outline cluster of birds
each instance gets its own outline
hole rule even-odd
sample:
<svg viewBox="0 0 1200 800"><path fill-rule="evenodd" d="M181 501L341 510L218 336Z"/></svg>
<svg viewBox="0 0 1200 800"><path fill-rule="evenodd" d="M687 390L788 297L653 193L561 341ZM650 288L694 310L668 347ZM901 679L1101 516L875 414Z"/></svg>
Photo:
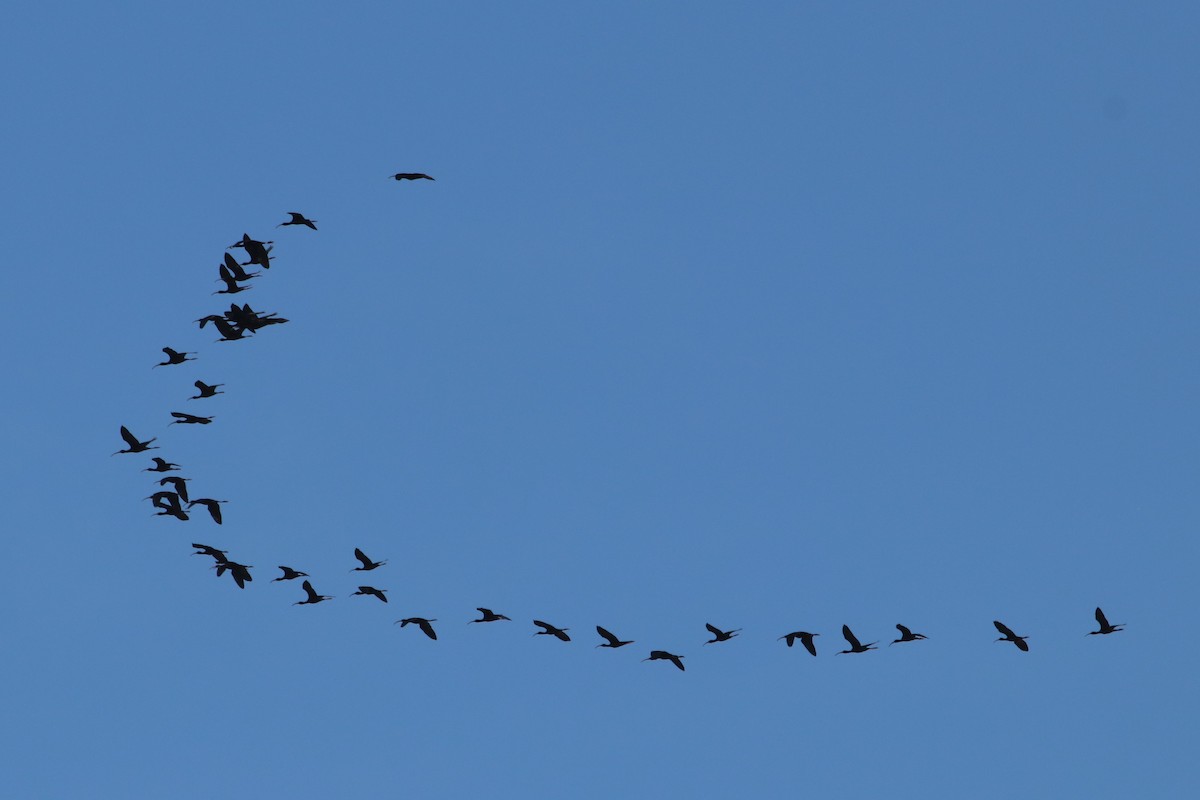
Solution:
<svg viewBox="0 0 1200 800"><path fill-rule="evenodd" d="M262 273L245 271L247 267L271 268L273 242L256 240L244 233L241 239L228 247L218 268L222 288L212 294L236 294L251 288L247 283ZM159 490L148 496L159 516L170 516L186 522L193 506L202 505L216 524L223 524L221 505L227 501L210 498L190 498L187 484L190 478L168 475L158 479ZM275 313L261 313L244 304L231 303L228 312L207 315L195 321L203 330L210 322L221 336L216 342L240 341L266 327L289 322ZM253 580L250 566L230 559L226 550L194 542L194 555L210 556L218 578L228 573L240 590ZM277 566L282 574L271 582L291 581L302 578L303 598L292 605L315 605L335 598L317 592L308 578L309 574L285 565ZM159 448L153 444L158 437L141 440L122 424L120 434L127 446L113 454L136 454ZM821 634L798 629L779 637L790 649L798 640L811 656L817 656L815 638ZM878 641L862 644L847 624L840 630L849 647L835 654L859 654L878 649ZM999 620L992 623L1001 636L996 642L1010 642L1023 652L1029 652L1028 637L1019 635ZM402 628L413 624L432 640L439 639L433 624L438 619L414 616L395 620ZM535 619L532 624L538 629L533 635L551 636L570 643L569 629ZM623 640L599 624L594 627L602 642L594 647L616 649L635 643L631 640ZM166 360L153 366L175 366L198 360L195 352L182 352L164 346ZM725 630L706 622L705 627L712 636L704 645L727 642L739 635L741 628ZM223 384L210 384L198 379L193 384L198 392L187 400L206 400L222 393ZM1100 607L1093 612L1099 628L1086 635L1106 635L1123 630L1124 624L1111 625ZM215 417L172 411L172 424L210 424ZM371 559L358 547L353 554L360 564L351 572L371 572L388 563ZM683 655L655 649L643 661L669 661L684 672ZM351 596L369 596L388 604L387 589L360 584ZM299 212L287 212L290 218L275 227L304 226L316 232L316 223ZM922 641L929 637L896 623L900 636L888 645ZM146 472L165 473L180 470L179 465L156 456ZM477 606L480 617L468 623L511 621L511 617ZM388 177L398 181L435 180L425 173L396 173ZM240 263L228 250L243 249L249 260Z"/></svg>

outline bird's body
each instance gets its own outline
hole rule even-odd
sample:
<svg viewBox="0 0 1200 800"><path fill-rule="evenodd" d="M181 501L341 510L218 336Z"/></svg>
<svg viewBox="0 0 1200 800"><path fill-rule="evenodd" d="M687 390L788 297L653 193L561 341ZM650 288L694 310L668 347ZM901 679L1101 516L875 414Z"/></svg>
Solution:
<svg viewBox="0 0 1200 800"><path fill-rule="evenodd" d="M412 617L396 621L394 624L400 624L402 628L410 624L418 625L428 638L435 641L438 637L431 624L437 619L429 619L418 617Z"/></svg>
<svg viewBox="0 0 1200 800"><path fill-rule="evenodd" d="M1120 631L1124 629L1124 624L1120 623L1115 625L1110 624L1099 606L1095 610L1095 618L1100 627L1100 630L1089 632L1088 635L1105 635Z"/></svg>
<svg viewBox="0 0 1200 800"><path fill-rule="evenodd" d="M111 455L126 453L140 453L152 449L160 449L158 446L149 446L158 437L153 437L143 442L139 440L130 432L128 428L122 425L120 428L120 434L123 440L127 443L128 447L115 452ZM167 471L167 469L160 468L155 470L145 470L148 471ZM155 458L154 461L166 464L162 459Z"/></svg>
<svg viewBox="0 0 1200 800"><path fill-rule="evenodd" d="M812 656L816 656L817 654L813 638L819 634L802 631L796 631L791 633L786 634L778 639L785 640L788 647L792 647L798 638L804 647Z"/></svg>
<svg viewBox="0 0 1200 800"><path fill-rule="evenodd" d="M189 400L210 398L220 394L225 394L217 389L225 384L219 384L209 385L198 379L193 383L200 393L187 399Z"/></svg>
<svg viewBox="0 0 1200 800"><path fill-rule="evenodd" d="M350 571L368 571L373 570L387 563L386 560L377 562L372 560L363 553L362 549L356 548L354 552L356 557L362 564L362 566L354 568Z"/></svg>
<svg viewBox="0 0 1200 800"><path fill-rule="evenodd" d="M216 524L222 525L222 513L219 505L228 501L222 500L217 500L209 498L198 498L188 503L189 509L196 504L201 504L207 509L211 517Z"/></svg>
<svg viewBox="0 0 1200 800"><path fill-rule="evenodd" d="M533 624L544 629L539 631L533 635L551 635L565 642L570 642L570 637L566 632L570 628L558 628L548 623L538 620L534 620Z"/></svg>
<svg viewBox="0 0 1200 800"><path fill-rule="evenodd" d="M596 628L597 632L606 642L595 646L615 649L635 642L631 640L627 641L622 641L616 636L601 626L597 625Z"/></svg>
<svg viewBox="0 0 1200 800"><path fill-rule="evenodd" d="M998 642L1003 641L1012 642L1019 649L1024 652L1029 652L1029 647L1026 642L1027 636L1018 636L1008 627L999 621L993 621L995 627L1003 636L994 641Z"/></svg>
<svg viewBox="0 0 1200 800"><path fill-rule="evenodd" d="M199 424L206 425L211 423L214 418L213 416L200 416L188 414L184 412L171 412L171 416L175 418L170 424Z"/></svg>
<svg viewBox="0 0 1200 800"><path fill-rule="evenodd" d="M704 643L709 644L727 641L732 638L734 638L741 629L735 629L728 631L724 631L706 622L705 626L708 631L713 634L714 638Z"/></svg>
<svg viewBox="0 0 1200 800"><path fill-rule="evenodd" d="M474 623L482 623L500 621L510 621L510 618L504 615L495 613L490 609L477 607L477 611L481 613L481 618L476 620L472 620L467 624Z"/></svg>
<svg viewBox="0 0 1200 800"><path fill-rule="evenodd" d="M389 177L397 181L410 180L416 180L423 179L432 181L436 179L424 173L397 173L387 177Z"/></svg>
<svg viewBox="0 0 1200 800"><path fill-rule="evenodd" d="M308 219L304 215L297 212L285 212L290 215L291 219L276 226L276 227L296 225L303 225L308 227L315 231L316 229L315 220Z"/></svg>
<svg viewBox="0 0 1200 800"><path fill-rule="evenodd" d="M307 596L305 600L294 603L294 605L311 604L316 604L329 599L334 599L330 596L319 595L313 588L311 584L308 580L304 580L302 586Z"/></svg>
<svg viewBox="0 0 1200 800"><path fill-rule="evenodd" d="M866 645L862 645L852 632L847 625L843 625L842 632L845 639L850 645L850 649L838 652L838 654L863 653L878 648L874 646L878 643L876 641Z"/></svg>
<svg viewBox="0 0 1200 800"><path fill-rule="evenodd" d="M889 646L896 644L896 643L909 642L927 639L928 637L919 633L914 633L904 625L898 624L895 626L902 636L900 638L892 641Z"/></svg>
<svg viewBox="0 0 1200 800"><path fill-rule="evenodd" d="M188 361L195 361L195 358L189 358L186 356L195 356L194 352L180 352L168 347L163 347L162 350L167 356L167 361L156 364L152 368L161 366L176 365L184 363Z"/></svg>
<svg viewBox="0 0 1200 800"><path fill-rule="evenodd" d="M386 590L379 589L369 586L359 586L357 591L352 593L352 596L363 595L369 595L374 596L386 604L389 600L385 595Z"/></svg>
<svg viewBox="0 0 1200 800"><path fill-rule="evenodd" d="M642 661L657 660L669 660L681 671L686 671L681 660L684 656L675 655L666 651L658 650L652 650L649 657Z"/></svg>
<svg viewBox="0 0 1200 800"><path fill-rule="evenodd" d="M295 579L301 577L308 577L308 573L300 572L289 567L281 565L277 567L284 573L281 577L272 580L272 582L276 582Z"/></svg>

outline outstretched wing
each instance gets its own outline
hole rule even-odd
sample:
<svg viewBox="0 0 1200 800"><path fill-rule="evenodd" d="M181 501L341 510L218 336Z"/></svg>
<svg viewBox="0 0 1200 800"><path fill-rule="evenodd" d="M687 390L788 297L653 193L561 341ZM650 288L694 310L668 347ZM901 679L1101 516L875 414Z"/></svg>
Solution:
<svg viewBox="0 0 1200 800"><path fill-rule="evenodd" d="M611 644L614 645L618 644L620 640L610 632L597 624L596 629L599 635L605 639Z"/></svg>
<svg viewBox="0 0 1200 800"><path fill-rule="evenodd" d="M996 619L993 624L998 631L1004 636L1008 638L1016 639L1016 636L1012 630Z"/></svg>
<svg viewBox="0 0 1200 800"><path fill-rule="evenodd" d="M843 625L842 632L843 636L853 649L856 649L861 647L859 640L855 636L849 628L848 625Z"/></svg>

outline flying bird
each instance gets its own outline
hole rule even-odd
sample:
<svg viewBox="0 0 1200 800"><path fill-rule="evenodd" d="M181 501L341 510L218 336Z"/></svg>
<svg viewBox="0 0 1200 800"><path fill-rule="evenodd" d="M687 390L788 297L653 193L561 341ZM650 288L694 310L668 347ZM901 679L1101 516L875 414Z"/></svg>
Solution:
<svg viewBox="0 0 1200 800"><path fill-rule="evenodd" d="M151 468L147 468L141 471L160 472L176 471L180 469L179 464L170 463L159 457L151 457L156 466ZM159 449L157 448L147 448L150 449Z"/></svg>
<svg viewBox="0 0 1200 800"><path fill-rule="evenodd" d="M656 650L652 650L649 657L641 661L658 660L669 660L681 671L685 670L681 660L684 656L675 655L666 651Z"/></svg>
<svg viewBox="0 0 1200 800"><path fill-rule="evenodd" d="M308 574L303 572L297 571L287 566L277 566L284 574L280 577L272 580L272 582L276 582L295 579L301 577L308 577Z"/></svg>
<svg viewBox="0 0 1200 800"><path fill-rule="evenodd" d="M534 620L533 624L544 629L536 632L532 635L552 635L565 642L570 642L570 637L566 632L570 628L558 628L548 623L538 620Z"/></svg>
<svg viewBox="0 0 1200 800"><path fill-rule="evenodd" d="M607 641L595 647L603 647L616 649L634 642L632 641L621 641L613 634L597 624L596 629L599 635Z"/></svg>
<svg viewBox="0 0 1200 800"><path fill-rule="evenodd" d="M813 638L821 634L797 631L783 635L779 640L786 640L787 647L792 647L798 638L804 647L812 656L816 656L817 654Z"/></svg>
<svg viewBox="0 0 1200 800"><path fill-rule="evenodd" d="M389 601L385 595L386 590L379 589L369 586L359 586L357 591L352 593L352 596L361 595L373 595L386 604Z"/></svg>
<svg viewBox="0 0 1200 800"><path fill-rule="evenodd" d="M219 550L213 547L207 545L196 543L192 543L192 547L197 548L196 552L192 553L195 555L204 555L213 557L218 564L227 562L226 555L228 551Z"/></svg>
<svg viewBox="0 0 1200 800"><path fill-rule="evenodd" d="M1025 640L1028 636L1018 636L1008 627L999 621L993 621L995 627L1003 636L995 640L996 642L1005 641L1012 642L1019 649L1024 652L1028 652L1029 648Z"/></svg>
<svg viewBox="0 0 1200 800"><path fill-rule="evenodd" d="M211 423L215 416L199 416L188 414L184 412L171 412L171 416L175 418L170 424L201 424L206 425Z"/></svg>
<svg viewBox="0 0 1200 800"><path fill-rule="evenodd" d="M230 254L226 252L223 257L224 266L225 266L233 280L237 282L244 282L261 275L261 273L257 272L250 273L246 272L241 264Z"/></svg>
<svg viewBox="0 0 1200 800"><path fill-rule="evenodd" d="M225 283L225 288L212 293L213 294L234 294L251 289L253 287L241 285L230 270L223 264L219 266L219 280Z"/></svg>
<svg viewBox="0 0 1200 800"><path fill-rule="evenodd" d="M217 500L209 498L198 498L187 503L189 508L197 504L205 506L214 522L220 526L222 523L222 513L220 509L220 504L228 501L222 500Z"/></svg>
<svg viewBox="0 0 1200 800"><path fill-rule="evenodd" d="M360 548L355 548L354 555L361 562L363 566L354 568L350 571L369 571L377 568L387 563L386 560L377 562L371 560Z"/></svg>
<svg viewBox="0 0 1200 800"><path fill-rule="evenodd" d="M231 561L227 560L222 562L217 563L216 567L218 578L227 570L231 572L231 576L239 588L244 589L245 583L253 580L249 572L250 566Z"/></svg>
<svg viewBox="0 0 1200 800"><path fill-rule="evenodd" d="M724 631L706 622L706 627L715 637L704 644L709 644L727 641L736 636L741 629L736 629L729 631Z"/></svg>
<svg viewBox="0 0 1200 800"><path fill-rule="evenodd" d="M126 453L139 453L144 452L150 449L161 449L156 446L150 447L151 443L158 437L153 437L143 442L139 440L130 432L128 428L122 425L120 428L120 434L122 438L127 444L128 448L119 450L111 455ZM155 458L154 461L165 463L161 459ZM152 471L168 471L160 468Z"/></svg>
<svg viewBox="0 0 1200 800"><path fill-rule="evenodd" d="M411 623L419 626L426 636L433 640L437 640L437 635L431 624L431 623L438 620L415 617L397 620L395 624L400 624L402 628Z"/></svg>
<svg viewBox="0 0 1200 800"><path fill-rule="evenodd" d="M898 624L895 626L902 636L898 639L894 640L888 645L890 646L896 643L909 642L926 639L929 637L919 633L914 633L904 625Z"/></svg>
<svg viewBox="0 0 1200 800"><path fill-rule="evenodd" d="M480 619L468 621L468 624L475 623L482 623L500 621L510 621L510 618L504 615L495 613L490 609L478 607L476 608L482 615Z"/></svg>
<svg viewBox="0 0 1200 800"><path fill-rule="evenodd" d="M225 394L217 389L223 386L224 384L209 385L200 380L196 380L193 385L198 389L199 394L188 398L189 400L210 398L219 394Z"/></svg>
<svg viewBox="0 0 1200 800"><path fill-rule="evenodd" d="M277 227L295 225L304 225L315 231L317 229L315 225L315 220L308 219L304 215L297 212L285 212L290 215L291 219L276 226Z"/></svg>
<svg viewBox="0 0 1200 800"><path fill-rule="evenodd" d="M185 503L189 502L186 483L190 479L176 476L163 477L158 483L161 487L170 483L173 487L180 500Z"/></svg>
<svg viewBox="0 0 1200 800"><path fill-rule="evenodd" d="M302 586L307 596L305 600L294 603L294 605L307 604L316 604L329 599L334 599L330 596L319 595L313 588L311 584L308 580L304 580Z"/></svg>
<svg viewBox="0 0 1200 800"><path fill-rule="evenodd" d="M161 362L151 368L155 368L159 366L176 365L184 363L188 361L195 361L196 359L186 357L190 355L193 356L197 354L190 352L179 352L169 347L163 347L162 350L168 357L167 361Z"/></svg>
<svg viewBox="0 0 1200 800"><path fill-rule="evenodd" d="M428 180L436 180L429 175L422 173L397 173L389 176L387 176L397 181L425 179Z"/></svg>
<svg viewBox="0 0 1200 800"><path fill-rule="evenodd" d="M1109 623L1100 607L1095 608L1095 618L1100 627L1099 630L1090 632L1086 635L1104 635L1123 630L1124 623L1113 625Z"/></svg>
<svg viewBox="0 0 1200 800"><path fill-rule="evenodd" d="M273 258L269 255L270 249L265 246L274 244L270 241L264 242L252 239L248 234L244 233L243 238L237 242L230 246L230 248L240 247L245 250L250 259L246 264L257 264L269 269L270 266L269 261Z"/></svg>
<svg viewBox="0 0 1200 800"><path fill-rule="evenodd" d="M867 645L862 645L852 632L847 625L843 625L842 632L844 638L851 645L850 649L838 652L838 654L861 653L874 649L877 642L873 642Z"/></svg>

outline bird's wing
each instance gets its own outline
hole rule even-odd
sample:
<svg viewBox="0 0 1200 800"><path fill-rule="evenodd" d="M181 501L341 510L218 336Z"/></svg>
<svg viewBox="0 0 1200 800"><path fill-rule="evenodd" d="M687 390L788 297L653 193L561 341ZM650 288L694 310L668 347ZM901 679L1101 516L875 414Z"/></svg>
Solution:
<svg viewBox="0 0 1200 800"><path fill-rule="evenodd" d="M682 662L680 657L669 654L668 655L670 659L679 670L684 671L686 670Z"/></svg>
<svg viewBox="0 0 1200 800"><path fill-rule="evenodd" d="M437 639L437 634L428 620L421 620L419 623L421 629L430 639L435 640Z"/></svg>
<svg viewBox="0 0 1200 800"><path fill-rule="evenodd" d="M802 637L802 643L808 651L812 656L817 656L815 645L815 643L811 637Z"/></svg>
<svg viewBox="0 0 1200 800"><path fill-rule="evenodd" d="M1018 638L1013 641L1019 649L1024 652L1029 652L1029 647L1027 643L1024 639Z"/></svg>
<svg viewBox="0 0 1200 800"><path fill-rule="evenodd" d="M859 641L852 632L847 625L843 625L842 633L847 642L851 644L852 648L858 648L861 646Z"/></svg>
<svg viewBox="0 0 1200 800"><path fill-rule="evenodd" d="M132 448L137 447L140 443L137 439L128 429L128 428L122 425L120 428L120 434L124 441Z"/></svg>
<svg viewBox="0 0 1200 800"><path fill-rule="evenodd" d="M910 638L912 634L910 629L903 625L897 624L895 627L899 630L903 638Z"/></svg>
<svg viewBox="0 0 1200 800"><path fill-rule="evenodd" d="M616 644L619 640L616 636L597 624L596 629L599 635L605 639L611 644Z"/></svg>
<svg viewBox="0 0 1200 800"><path fill-rule="evenodd" d="M535 619L532 623L536 626L541 627L548 632L555 627L548 623Z"/></svg>
<svg viewBox="0 0 1200 800"><path fill-rule="evenodd" d="M1108 622L1105 616L1100 607L1095 608L1095 618L1102 628L1107 628L1111 627Z"/></svg>
<svg viewBox="0 0 1200 800"><path fill-rule="evenodd" d="M362 562L364 566L370 566L371 561L359 548L355 548L354 554L356 558Z"/></svg>
<svg viewBox="0 0 1200 800"><path fill-rule="evenodd" d="M302 587L307 594L310 601L314 600L319 597L309 581L305 580L302 584Z"/></svg>
<svg viewBox="0 0 1200 800"><path fill-rule="evenodd" d="M711 624L710 623L706 623L705 627L714 635L718 636L722 634L722 631Z"/></svg>
<svg viewBox="0 0 1200 800"><path fill-rule="evenodd" d="M1015 635L1012 630L998 620L993 622L993 624L1000 633L1006 637L1015 638Z"/></svg>

